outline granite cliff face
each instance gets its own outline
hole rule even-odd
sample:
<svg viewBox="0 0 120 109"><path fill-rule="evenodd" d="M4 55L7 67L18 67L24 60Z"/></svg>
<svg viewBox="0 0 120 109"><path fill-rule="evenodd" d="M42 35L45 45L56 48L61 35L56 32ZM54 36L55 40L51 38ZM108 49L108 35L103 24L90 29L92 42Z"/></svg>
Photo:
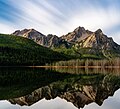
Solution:
<svg viewBox="0 0 120 109"><path fill-rule="evenodd" d="M88 76L88 78L87 79L83 77L79 78L80 77L74 78L72 78L68 79L68 82L62 81L55 82L47 86L42 87L34 91L30 94L18 98L10 99L9 100L12 104L16 104L16 103L20 105L28 105L28 106L33 104L38 101L44 98L48 100L56 98L57 96L68 101L69 102L73 103L75 107L76 106L78 108L84 107L85 105L91 103L91 102L95 102L99 105L102 105L103 101L108 98L108 97L113 95L114 93L120 86L117 82L113 80L118 80L119 82L119 79L114 79L118 77L116 77L111 75L102 76L104 75L101 76L95 76L97 77Z"/></svg>
<svg viewBox="0 0 120 109"><path fill-rule="evenodd" d="M26 29L19 31L21 30L18 30L11 34L24 37L34 40L37 43L43 46L51 48L64 48L68 49L72 48L79 53L87 54L93 54L97 55L99 54L105 57L112 57L111 53L112 54L120 54L120 45L119 45L113 41L113 39L104 34L101 29L98 29L98 30L94 32L87 30L86 31L84 27L79 27L74 30L74 31L60 37L59 37L55 35L50 34L46 36L39 32L33 29ZM87 49L87 53L86 53L85 49Z"/></svg>
<svg viewBox="0 0 120 109"><path fill-rule="evenodd" d="M44 46L46 42L45 36L46 38L46 36L39 32L33 29L23 29L25 30L20 30L22 31L18 30L13 33L13 35L20 36L30 39L34 40L35 42L39 44Z"/></svg>
<svg viewBox="0 0 120 109"><path fill-rule="evenodd" d="M42 33L39 32L33 29L25 29L23 30L19 31L21 30L14 31L16 32L12 33L12 35L21 36L32 40L36 42L36 43L46 47L52 48L55 47L59 47L63 45L66 49L67 48L67 44L66 46L67 42L63 39L62 39L55 35L49 34L47 36L42 34Z"/></svg>
<svg viewBox="0 0 120 109"><path fill-rule="evenodd" d="M92 34L94 32L88 31L90 30L85 30L85 28L83 27L79 27L74 30L74 31L60 37L63 39L64 39L69 42L74 43L81 42L79 41L83 40Z"/></svg>
<svg viewBox="0 0 120 109"><path fill-rule="evenodd" d="M96 30L98 31L92 32L88 30L84 30L86 29L83 27L79 27L74 30L74 31L62 36L61 38L64 39L70 43L72 43L73 46L71 46L79 52L84 52L80 50L83 49L87 49L87 53L88 52L91 54L101 54L106 57L106 54L112 54L112 52L114 53L118 53L119 55L120 51L119 53L120 49L120 45L119 45L113 41L114 40L110 37L106 37L108 36L104 34L101 29Z"/></svg>
<svg viewBox="0 0 120 109"><path fill-rule="evenodd" d="M80 37L80 41L79 39L76 44L74 44L82 48L92 48L102 50L115 50L120 49L120 46L114 42L112 38L109 38L105 35L103 33L101 29L96 30L98 31L92 32L91 32L88 34Z"/></svg>

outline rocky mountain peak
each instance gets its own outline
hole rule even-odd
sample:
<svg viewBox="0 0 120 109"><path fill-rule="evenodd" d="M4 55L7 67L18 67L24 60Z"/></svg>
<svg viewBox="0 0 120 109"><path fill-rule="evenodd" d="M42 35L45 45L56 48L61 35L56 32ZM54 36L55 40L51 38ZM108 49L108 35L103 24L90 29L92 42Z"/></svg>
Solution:
<svg viewBox="0 0 120 109"><path fill-rule="evenodd" d="M79 27L81 26L77 27L74 31L76 33L85 33L86 31L84 27Z"/></svg>
<svg viewBox="0 0 120 109"><path fill-rule="evenodd" d="M32 28L33 29L28 29L18 30L13 33L12 34L12 35L21 36L32 40L39 44L44 46L45 42L46 42L45 39L46 36L43 34Z"/></svg>
<svg viewBox="0 0 120 109"><path fill-rule="evenodd" d="M99 34L103 35L103 33L101 29L99 29L95 31L95 34Z"/></svg>
<svg viewBox="0 0 120 109"><path fill-rule="evenodd" d="M101 33L102 31L103 30L99 29L94 32L96 33Z"/></svg>
<svg viewBox="0 0 120 109"><path fill-rule="evenodd" d="M18 36L22 36L27 38L31 38L35 36L37 37L38 36L46 36L34 29L24 29L22 30L18 30L11 34Z"/></svg>
<svg viewBox="0 0 120 109"><path fill-rule="evenodd" d="M81 26L77 27L74 31L62 36L62 39L64 39L69 42L74 43L79 42L87 37L91 34L93 33L87 30L86 31L84 27L79 27Z"/></svg>

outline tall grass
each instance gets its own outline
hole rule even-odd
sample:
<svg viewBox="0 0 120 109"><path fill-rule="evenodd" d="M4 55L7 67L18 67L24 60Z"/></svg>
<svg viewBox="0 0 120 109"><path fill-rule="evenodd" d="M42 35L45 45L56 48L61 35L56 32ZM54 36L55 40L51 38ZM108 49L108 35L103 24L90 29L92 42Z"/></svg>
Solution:
<svg viewBox="0 0 120 109"><path fill-rule="evenodd" d="M111 60L106 59L100 60L86 59L87 60L82 59L81 61L80 59L65 61L61 61L50 64L50 66L77 66L75 67L80 66L87 66L85 67L90 66L92 67L93 66L108 67L116 67L114 66L120 67L120 58L116 58L114 59L109 59ZM46 65L48 65L47 63Z"/></svg>

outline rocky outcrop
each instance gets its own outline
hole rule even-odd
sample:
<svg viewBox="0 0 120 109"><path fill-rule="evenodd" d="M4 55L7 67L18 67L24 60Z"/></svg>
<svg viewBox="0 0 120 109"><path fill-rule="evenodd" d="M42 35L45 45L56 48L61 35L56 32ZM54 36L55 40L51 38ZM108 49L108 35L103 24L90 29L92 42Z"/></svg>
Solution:
<svg viewBox="0 0 120 109"><path fill-rule="evenodd" d="M119 82L119 77L114 76L110 75L105 75L107 76L103 76L97 77L97 76L93 78L89 77L88 79L85 79L81 77L78 79L80 77L75 78L69 78L71 79L67 81L69 82L56 82L44 87L42 87L32 92L32 93L22 97L11 99L8 100L13 104L17 104L16 103L20 105L31 105L40 100L44 98L46 98L48 100L56 98L57 96L68 101L69 102L73 103L77 108L82 108L87 104L92 103L90 102L95 102L99 105L102 105L103 101L110 96L112 96L116 90L120 87L120 84L118 84L117 79ZM114 81L115 80L117 81Z"/></svg>

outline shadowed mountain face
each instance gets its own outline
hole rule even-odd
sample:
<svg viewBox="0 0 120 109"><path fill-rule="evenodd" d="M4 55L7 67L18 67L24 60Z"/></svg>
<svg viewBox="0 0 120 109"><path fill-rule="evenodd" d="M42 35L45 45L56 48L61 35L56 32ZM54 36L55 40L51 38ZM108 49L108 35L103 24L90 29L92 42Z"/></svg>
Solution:
<svg viewBox="0 0 120 109"><path fill-rule="evenodd" d="M100 54L104 56L105 57L112 57L111 53L112 54L120 54L120 46L116 43L114 42L112 38L107 37L102 31L103 30L99 29L98 30L94 32L87 30L86 31L84 27L77 27L73 32L69 32L69 33L60 37L59 37L55 35L50 34L46 36L39 32L33 29L25 29L20 31L20 30L15 31L13 34L14 35L25 37L33 40L37 43L43 46L49 47L52 48L73 48L78 54L82 53L86 54L85 48L86 49L87 49L88 54L96 54L96 55ZM83 49L85 50L82 50Z"/></svg>
<svg viewBox="0 0 120 109"><path fill-rule="evenodd" d="M120 77L110 74L106 75L100 74L93 74L95 75L89 74L81 74L77 75L73 75L72 77L65 79L61 81L54 82L50 84L43 87L41 87L38 89L37 89L30 94L21 97L10 99L9 100L12 104L16 104L16 103L22 106L25 105L31 105L44 98L48 100L56 98L57 96L68 101L69 102L73 103L75 107L76 106L78 108L84 107L85 105L91 103L91 102L95 102L99 105L102 105L103 101L109 97L109 96L113 96L114 92L118 89L119 89L120 85Z"/></svg>

